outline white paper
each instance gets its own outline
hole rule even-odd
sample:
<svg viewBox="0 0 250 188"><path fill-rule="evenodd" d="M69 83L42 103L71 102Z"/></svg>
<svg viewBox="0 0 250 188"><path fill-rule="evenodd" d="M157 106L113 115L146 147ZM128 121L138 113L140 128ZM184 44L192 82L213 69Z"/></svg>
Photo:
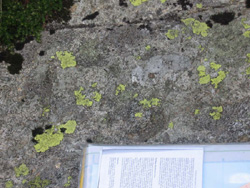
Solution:
<svg viewBox="0 0 250 188"><path fill-rule="evenodd" d="M119 152L119 150L103 152L101 160L101 168L99 176L99 188L202 188L202 177L203 155L203 149L197 150L197 148L194 150L176 150L147 151L123 151Z"/></svg>

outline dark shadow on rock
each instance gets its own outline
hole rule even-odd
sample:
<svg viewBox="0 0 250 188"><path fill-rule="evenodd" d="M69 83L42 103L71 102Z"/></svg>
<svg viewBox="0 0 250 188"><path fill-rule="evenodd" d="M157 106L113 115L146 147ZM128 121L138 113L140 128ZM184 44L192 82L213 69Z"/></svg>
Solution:
<svg viewBox="0 0 250 188"><path fill-rule="evenodd" d="M223 13L219 13L211 16L210 19L214 21L216 23L218 23L222 25L228 25L232 20L233 22L234 16L235 18L235 13L233 12L221 12Z"/></svg>
<svg viewBox="0 0 250 188"><path fill-rule="evenodd" d="M5 62L9 64L10 64L7 69L8 69L9 73L12 74L19 74L21 69L22 69L22 64L24 60L21 54L15 53L10 53L10 51L4 51L0 53L0 62L6 61Z"/></svg>

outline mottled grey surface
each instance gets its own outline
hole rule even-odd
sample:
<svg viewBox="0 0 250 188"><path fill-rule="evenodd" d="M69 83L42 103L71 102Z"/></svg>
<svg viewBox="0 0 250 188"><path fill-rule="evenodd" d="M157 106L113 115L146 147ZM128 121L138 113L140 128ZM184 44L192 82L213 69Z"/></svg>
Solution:
<svg viewBox="0 0 250 188"><path fill-rule="evenodd" d="M75 4L72 10L72 19L67 27L63 29L60 25L54 25L58 30L51 36L47 30L42 35L42 43L32 42L26 45L20 53L24 56L25 60L20 74L13 75L9 74L4 63L0 63L0 132L1 136L0 151L0 187L4 187L5 182L11 179L16 187L28 187L20 182L24 179L31 180L39 175L43 179L51 179L51 187L61 188L67 181L67 176L73 176L71 187L77 187L77 181L82 150L89 139L94 143L107 144L132 144L215 143L250 142L250 91L250 78L244 72L249 65L246 61L246 54L250 52L250 39L243 36L244 29L240 21L244 17L250 20L250 9L246 9L244 1L216 0L203 0L203 9L197 9L195 5L200 1L190 1L194 5L184 10L176 1L168 0L163 4L158 0L149 0L136 8L127 0L127 6L119 6L119 0L83 0ZM32 139L32 131L36 128L65 123L69 120L75 120L77 124L75 133L66 135L60 145L54 147L43 153L36 153ZM192 17L202 22L208 21L210 16L216 13L225 11L235 11L235 19L227 25L213 23L213 27L209 29L207 37L196 35L182 23L181 19ZM200 85L197 67L201 65L207 66L207 73L216 78L217 73L211 69L208 64L213 61L222 65L221 70L228 72L226 78L219 85L216 90L212 84ZM83 94L90 99L94 90L103 94L100 102L94 102L92 107L77 106L74 94L81 87L85 87ZM76 58L77 67L62 69L58 58L51 59L57 51L71 51ZM13 169L23 163L30 168L30 174L26 177L17 178ZM160 99L160 105L144 109L139 100L155 98ZM222 117L218 120L214 120L210 115L213 106L223 106ZM169 40L165 34L170 29L179 29L179 36L173 40ZM100 14L93 20L87 20L82 23L82 18L98 10ZM114 95L119 84L126 84L126 90L118 95ZM80 24L91 24L96 23L96 27L84 27ZM139 118L135 117L136 112L143 112L143 117ZM43 116L43 109L49 106L50 111ZM95 82L99 83L95 89L90 86ZM41 50L45 51L45 56L38 56ZM173 129L167 128L171 121L174 125ZM194 115L196 109L200 109L200 114ZM185 34L181 32L183 28L187 28ZM145 48L148 44L152 48L148 50ZM139 97L133 97L137 93Z"/></svg>

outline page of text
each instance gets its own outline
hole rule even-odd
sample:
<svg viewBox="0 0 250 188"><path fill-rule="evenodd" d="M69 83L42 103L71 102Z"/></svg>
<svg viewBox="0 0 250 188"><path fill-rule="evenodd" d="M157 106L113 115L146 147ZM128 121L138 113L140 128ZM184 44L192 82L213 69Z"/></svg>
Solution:
<svg viewBox="0 0 250 188"><path fill-rule="evenodd" d="M148 151L120 152L116 150L116 152L103 152L101 160L101 166L99 184L99 188L202 188L202 177L203 155L203 149L197 149L195 150L178 150L156 151Z"/></svg>

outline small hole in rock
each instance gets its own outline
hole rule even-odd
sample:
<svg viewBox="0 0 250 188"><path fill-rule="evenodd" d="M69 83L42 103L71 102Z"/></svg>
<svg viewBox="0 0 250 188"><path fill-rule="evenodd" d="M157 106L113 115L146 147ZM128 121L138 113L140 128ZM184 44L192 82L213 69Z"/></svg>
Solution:
<svg viewBox="0 0 250 188"><path fill-rule="evenodd" d="M60 130L63 134L67 129L65 128L60 128Z"/></svg>
<svg viewBox="0 0 250 188"><path fill-rule="evenodd" d="M39 54L39 56L44 56L45 55L45 51L40 51Z"/></svg>
<svg viewBox="0 0 250 188"><path fill-rule="evenodd" d="M50 29L49 34L50 32L50 36L51 35L55 33L55 30L54 29Z"/></svg>
<svg viewBox="0 0 250 188"><path fill-rule="evenodd" d="M34 138L38 135L40 135L44 133L44 129L40 127L37 127L39 128L34 128L36 129L32 130L32 134L33 138L32 140L34 143L38 143Z"/></svg>
<svg viewBox="0 0 250 188"><path fill-rule="evenodd" d="M246 6L246 8L250 8L250 0L246 0L245 2Z"/></svg>
<svg viewBox="0 0 250 188"><path fill-rule="evenodd" d="M87 141L85 142L89 143L93 143L92 139L89 138L85 140Z"/></svg>
<svg viewBox="0 0 250 188"><path fill-rule="evenodd" d="M20 100L23 102L25 102L25 100L23 99Z"/></svg>
<svg viewBox="0 0 250 188"><path fill-rule="evenodd" d="M45 130L47 130L52 128L52 125L46 125L45 128Z"/></svg>
<svg viewBox="0 0 250 188"><path fill-rule="evenodd" d="M188 10L188 8L192 8L193 6L194 5L187 0L178 0L177 3L182 6L182 10Z"/></svg>
<svg viewBox="0 0 250 188"><path fill-rule="evenodd" d="M15 43L15 49L18 51L22 50L24 47L24 45L34 40L34 37L32 36L29 37L28 36L24 42L19 42Z"/></svg>
<svg viewBox="0 0 250 188"><path fill-rule="evenodd" d="M12 53L9 51L5 51L1 53L0 54L0 62L3 61L4 61L9 64L10 64L7 68L10 74L19 74L19 73L22 68L22 64L24 60L21 54L16 53Z"/></svg>
<svg viewBox="0 0 250 188"><path fill-rule="evenodd" d="M82 21L87 20L92 20L96 18L99 14L98 10L97 12L95 12L92 14L88 15L82 19Z"/></svg>
<svg viewBox="0 0 250 188"><path fill-rule="evenodd" d="M208 27L212 28L213 26L212 22L211 22L209 19L206 23Z"/></svg>
<svg viewBox="0 0 250 188"><path fill-rule="evenodd" d="M233 12L222 12L224 13L220 13L213 15L210 17L212 21L213 20L215 23L220 23L222 25L227 25L234 19L235 15L235 13Z"/></svg>
<svg viewBox="0 0 250 188"><path fill-rule="evenodd" d="M119 0L119 6L121 6L128 7L128 3L127 5L126 0Z"/></svg>

